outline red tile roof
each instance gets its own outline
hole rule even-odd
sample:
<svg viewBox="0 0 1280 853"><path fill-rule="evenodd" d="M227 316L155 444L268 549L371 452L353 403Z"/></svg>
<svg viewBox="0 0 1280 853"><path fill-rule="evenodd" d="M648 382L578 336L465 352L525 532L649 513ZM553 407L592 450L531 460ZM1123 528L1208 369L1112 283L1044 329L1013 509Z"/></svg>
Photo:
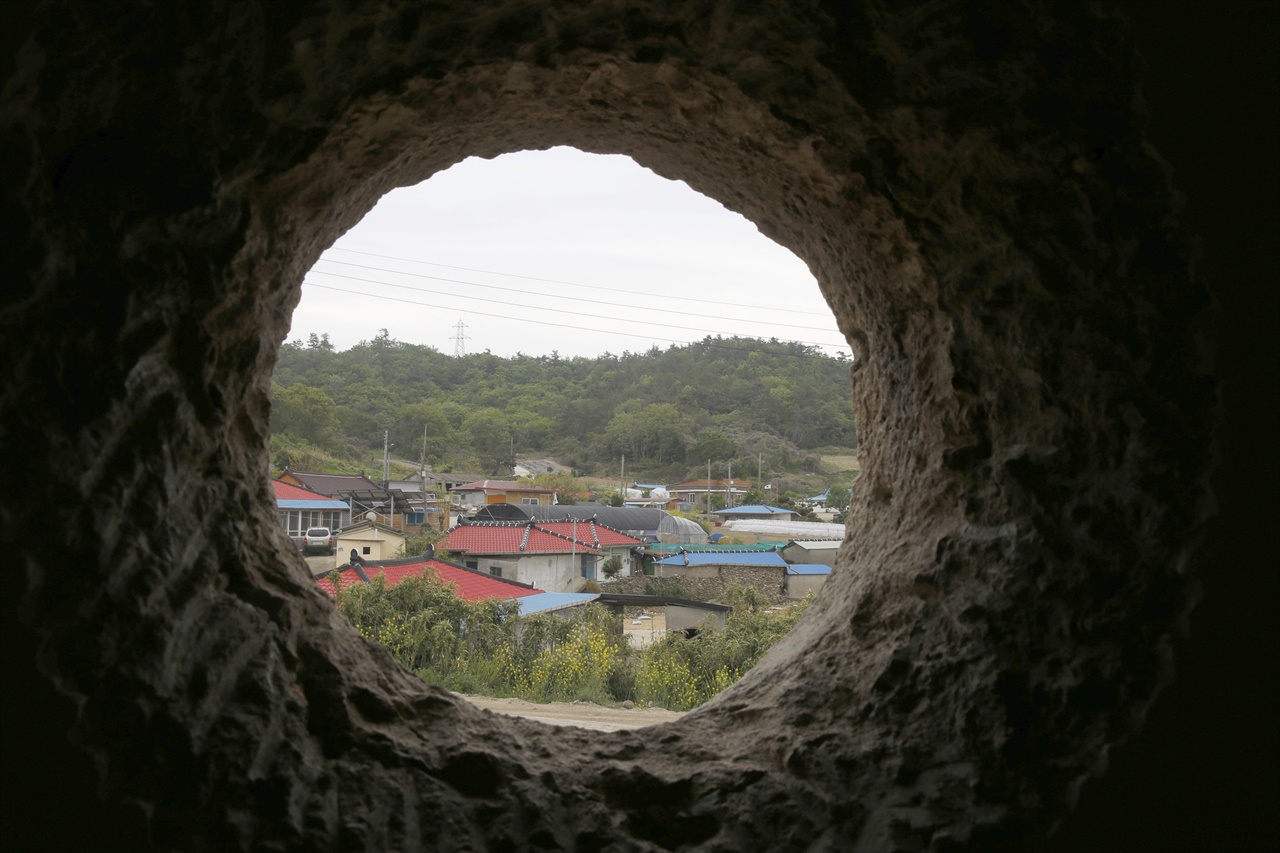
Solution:
<svg viewBox="0 0 1280 853"><path fill-rule="evenodd" d="M538 594L543 592L526 585L469 569L440 560L433 559L426 561L410 561L385 565L367 564L366 572L371 579L383 575L388 587L394 586L409 577L417 577L433 570L444 581L453 584L455 594L467 601L476 601L495 598L506 599ZM353 567L340 571L342 588L361 583ZM327 576L316 579L317 585L331 597L335 594L333 582Z"/></svg>
<svg viewBox="0 0 1280 853"><path fill-rule="evenodd" d="M548 530L546 526L517 522L492 522L494 523L464 524L450 529L437 546L442 550L476 554L591 553L595 552L595 546L581 535L576 543L570 536ZM584 523L579 523L580 528L586 527Z"/></svg>
<svg viewBox="0 0 1280 853"><path fill-rule="evenodd" d="M275 479L272 479L276 500L316 500L327 499L328 496L317 492Z"/></svg>
<svg viewBox="0 0 1280 853"><path fill-rule="evenodd" d="M569 521L554 522L550 521L540 522L538 526L542 528L569 538L575 538L591 547L628 546L645 545L643 541L593 520L575 522Z"/></svg>

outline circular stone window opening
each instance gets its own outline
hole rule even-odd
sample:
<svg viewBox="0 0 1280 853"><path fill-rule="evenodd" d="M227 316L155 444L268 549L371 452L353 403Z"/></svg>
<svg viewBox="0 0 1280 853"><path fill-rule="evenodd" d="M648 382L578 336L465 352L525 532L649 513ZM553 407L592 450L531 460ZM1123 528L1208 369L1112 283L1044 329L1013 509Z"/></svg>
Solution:
<svg viewBox="0 0 1280 853"><path fill-rule="evenodd" d="M565 701L587 697L688 711L735 681L793 625L830 575L844 531L839 514L857 468L835 481L799 480L788 471L819 470L828 459L851 468L851 455L818 457L815 447L854 445L847 348L810 274L797 259L712 201L619 157L605 158L564 148L464 162L411 189L392 191L310 271L274 383L272 461L280 489L315 488L352 503L351 518L283 498L281 520L297 543L313 524L332 527L340 542L307 559L319 581L366 637L383 642L408 669L463 693L524 692ZM672 537L654 522L659 541L638 558L647 530L615 531L582 524L578 555L554 546L578 527L558 517L593 518L613 511L561 508L553 515L508 507L547 501L493 485L482 496L499 507L470 506L469 481L510 480L512 460L539 456L558 446L574 468L613 464L630 476L647 469L715 472L667 494L667 484L626 486L631 513L660 516L676 502L717 524L708 554L706 532L690 521L699 538ZM552 642L528 625L509 638L514 620L502 610L396 597L404 612L366 601L387 593L360 585L361 577L382 577L389 586L433 569L466 600L509 598L521 614L543 613L543 629L575 632ZM552 482L571 503L591 481L623 490L614 476L575 481L567 469ZM310 470L343 458L368 470L335 477ZM776 507L785 475L803 490L793 510ZM530 378L497 388L485 376L516 368ZM616 716L619 724L642 725L665 719L657 711ZM534 542L509 519L538 519ZM451 639L425 626L435 618L452 626ZM698 643L659 643L666 635L700 636ZM455 512L466 525L440 537ZM487 551L460 541L482 533ZM679 605L663 595L712 602ZM487 540L502 534L514 537L508 547ZM428 548L438 561L410 560ZM491 574L482 583L458 569ZM742 398L717 403L730 387ZM592 661L582 672L570 664L579 658ZM503 275L481 265L523 271ZM592 543L602 534L624 543ZM794 540L788 548L756 543ZM396 338L436 343L428 349Z"/></svg>
<svg viewBox="0 0 1280 853"><path fill-rule="evenodd" d="M418 849L549 848L1015 848L1058 814L1169 679L1168 638L1188 609L1187 553L1204 520L1213 390L1194 346L1206 311L1162 171L1133 116L1131 73L1109 23L1075 7L1010 25L1017 39L978 39L951 8L899 12L774 4L758 15L699 17L701 7L545 10L479 4L420 13L378 4L321 17L309 8L230 18L245 33L156 4L127 17L81 4L65 27L54 4L5 95L17 164L13 208L28 226L18 319L40 329L56 358L14 358L23 389L14 457L68 520L87 509L57 558L17 542L33 582L23 603L42 636L41 670L78 703L81 738L95 749L111 788L148 805L159 846ZM270 373L307 269L392 187L417 183L463 159L560 145L626 156L727 205L807 262L855 355L853 392L864 456L850 518L854 548L801 624L736 686L674 724L608 738L489 716L414 678L348 628L294 560L281 558L282 536L266 481ZM114 52L157 43L173 46L133 62Z"/></svg>

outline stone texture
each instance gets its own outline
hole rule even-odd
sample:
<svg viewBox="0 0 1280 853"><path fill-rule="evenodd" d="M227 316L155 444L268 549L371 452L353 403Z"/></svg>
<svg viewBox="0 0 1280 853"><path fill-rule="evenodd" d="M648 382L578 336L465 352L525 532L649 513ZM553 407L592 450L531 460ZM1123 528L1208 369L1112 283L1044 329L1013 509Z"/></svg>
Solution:
<svg viewBox="0 0 1280 853"><path fill-rule="evenodd" d="M1076 4L768 5L487 1L462 4L43 4L0 104L10 270L0 327L10 379L0 394L9 477L0 543L24 576L20 618L39 635L42 676L75 701L73 738L93 753L111 801L141 802L159 848L1000 849L1032 844L1073 803L1078 787L1135 728L1172 672L1169 648L1196 595L1187 560L1207 518L1216 402L1204 335L1210 300L1195 275L1163 164L1146 143L1133 59L1117 22ZM309 265L390 188L419 181L462 158L559 145L626 154L723 202L809 262L858 358L851 381L864 452L849 525L855 543L800 627L738 686L676 724L608 738L485 714L413 678L335 617L277 526L265 476L269 375ZM52 524L66 536L55 550L25 533Z"/></svg>

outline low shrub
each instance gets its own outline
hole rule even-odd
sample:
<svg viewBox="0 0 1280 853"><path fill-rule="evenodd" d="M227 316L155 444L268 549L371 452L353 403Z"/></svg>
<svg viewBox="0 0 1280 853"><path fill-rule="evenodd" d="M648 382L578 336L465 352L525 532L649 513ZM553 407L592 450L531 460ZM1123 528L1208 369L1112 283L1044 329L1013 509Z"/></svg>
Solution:
<svg viewBox="0 0 1280 853"><path fill-rule="evenodd" d="M582 700L605 704L630 700L677 710L693 708L727 688L758 662L768 649L794 626L810 599L781 611L763 609L763 599L753 588L732 584L724 595L734 606L723 631L708 629L692 640L673 633L637 653L622 639L615 616L598 603L576 608L569 619L546 613L519 618L517 601L466 602L455 595L451 586L432 574L405 580L388 590L381 576L366 584L340 585L334 602L362 635L385 646L400 662L427 681L457 692L495 696L515 696L540 702ZM679 592L679 585L654 584L664 596Z"/></svg>

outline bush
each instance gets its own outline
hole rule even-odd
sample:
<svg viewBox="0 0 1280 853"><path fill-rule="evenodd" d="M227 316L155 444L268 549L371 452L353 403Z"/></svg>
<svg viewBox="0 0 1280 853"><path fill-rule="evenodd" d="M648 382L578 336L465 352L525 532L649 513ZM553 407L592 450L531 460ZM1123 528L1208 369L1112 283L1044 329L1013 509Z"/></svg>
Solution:
<svg viewBox="0 0 1280 853"><path fill-rule="evenodd" d="M675 710L688 710L708 700L734 683L761 659L772 646L794 627L812 599L808 599L781 612L751 609L735 610L729 617L724 631L706 630L691 641L673 634L646 649L636 676L636 698L641 701Z"/></svg>
<svg viewBox="0 0 1280 853"><path fill-rule="evenodd" d="M368 584L339 585L334 603L362 635L385 646L394 657L425 680L454 691L495 696L517 696L535 701L588 701L602 703L632 700L682 711L697 706L735 682L795 625L811 599L780 612L765 611L763 597L751 587L731 583L724 598L735 607L722 632L708 629L692 641L674 633L638 653L620 638L616 616L597 603L579 607L568 620L548 613L519 618L516 601L467 602L457 597L450 585L430 573L387 588L381 575ZM661 579L646 586L648 594L680 596L678 579Z"/></svg>
<svg viewBox="0 0 1280 853"><path fill-rule="evenodd" d="M614 672L631 653L630 648L624 648L614 630L615 617L599 605L590 604L580 608L570 620L547 614L539 614L521 619L513 642L504 647L497 655L516 694L535 701L566 701L583 700L604 703L615 700L608 687Z"/></svg>
<svg viewBox="0 0 1280 853"><path fill-rule="evenodd" d="M407 537L396 555L398 557L414 557L425 553L429 547L434 545L442 536L442 532L435 528L425 527L418 532Z"/></svg>
<svg viewBox="0 0 1280 853"><path fill-rule="evenodd" d="M617 575L622 570L622 559L617 555L613 555L603 562L602 567L602 571L605 576L611 579Z"/></svg>

